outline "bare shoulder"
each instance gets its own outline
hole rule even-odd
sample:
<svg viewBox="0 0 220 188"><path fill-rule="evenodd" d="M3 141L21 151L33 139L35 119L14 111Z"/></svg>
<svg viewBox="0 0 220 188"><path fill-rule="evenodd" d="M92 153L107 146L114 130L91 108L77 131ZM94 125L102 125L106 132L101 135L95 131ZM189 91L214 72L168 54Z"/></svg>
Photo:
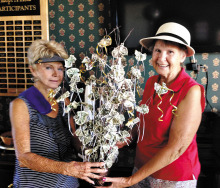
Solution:
<svg viewBox="0 0 220 188"><path fill-rule="evenodd" d="M193 100L198 99L199 102L201 98L201 89L199 85L195 85L191 87L187 93L185 99L188 100Z"/></svg>
<svg viewBox="0 0 220 188"><path fill-rule="evenodd" d="M10 103L10 109L17 110L15 109L20 109L27 110L27 106L26 103L21 99L17 98L15 99L11 102Z"/></svg>
<svg viewBox="0 0 220 188"><path fill-rule="evenodd" d="M188 93L198 93L196 94L200 93L201 95L201 89L199 85L195 85L193 86L189 89Z"/></svg>
<svg viewBox="0 0 220 188"><path fill-rule="evenodd" d="M16 105L17 103L18 105L23 103L25 104L26 103L22 100L23 99L17 98L13 100L13 102L12 100L10 104Z"/></svg>
<svg viewBox="0 0 220 188"><path fill-rule="evenodd" d="M200 113L200 110L197 110L201 108L201 89L199 85L195 85L191 87L184 98L183 99L178 106L178 108L177 112L180 116L180 114L197 113Z"/></svg>
<svg viewBox="0 0 220 188"><path fill-rule="evenodd" d="M26 104L22 99L17 98L10 103L9 112L11 121L14 122L21 118L26 119L30 118L29 117L29 114L27 105Z"/></svg>

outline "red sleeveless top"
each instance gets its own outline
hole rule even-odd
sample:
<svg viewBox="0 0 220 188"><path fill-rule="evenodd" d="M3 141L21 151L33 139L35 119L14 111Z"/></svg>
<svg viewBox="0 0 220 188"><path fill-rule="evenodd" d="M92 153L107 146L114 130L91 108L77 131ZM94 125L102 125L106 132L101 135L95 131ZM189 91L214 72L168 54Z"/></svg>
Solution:
<svg viewBox="0 0 220 188"><path fill-rule="evenodd" d="M161 95L162 102L159 106L163 113L162 121L158 121L162 114L162 112L156 107L161 101L157 94L154 96L154 82L158 83L159 75L149 77L146 84L141 104L145 104L149 105L149 113L144 115L145 116L140 115L140 130L139 141L137 144L136 152L135 165L138 168L140 168L146 163L162 148L167 144L169 137L169 130L174 116L172 113L173 107L170 103L170 99L172 96L173 92L168 91L168 93ZM201 167L198 156L198 152L196 140L196 134L191 143L185 152L176 160L172 163L151 175L153 177L159 179L174 181L179 181L192 180L194 175L197 180L199 175ZM188 91L191 87L195 85L200 85L202 94L201 101L202 112L204 110L205 106L204 87L199 84L188 75L183 68L175 81L170 85L169 89L174 90L174 95L171 101L172 105L178 106L178 105L186 95ZM144 135L142 139L143 133Z"/></svg>

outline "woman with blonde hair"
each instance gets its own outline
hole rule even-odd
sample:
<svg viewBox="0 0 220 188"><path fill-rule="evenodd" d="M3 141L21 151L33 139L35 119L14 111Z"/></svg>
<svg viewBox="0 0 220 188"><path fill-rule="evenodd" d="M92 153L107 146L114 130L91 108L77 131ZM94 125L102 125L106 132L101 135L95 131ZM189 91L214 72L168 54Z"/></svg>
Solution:
<svg viewBox="0 0 220 188"><path fill-rule="evenodd" d="M67 188L71 187L75 188L79 186L78 177L93 184L95 182L90 178L100 178L99 173L104 173L105 169L99 169L105 164L101 163L79 162L73 160L72 136L68 129L67 118L63 116L62 103L55 103L54 99L48 97L49 91L58 87L63 80L64 72L64 60L68 58L68 56L62 45L54 41L38 40L33 42L28 51L29 68L33 76L34 85L19 95L10 105L10 118L12 126L12 130L16 155L16 160L13 186L21 188L39 187L58 188ZM73 120L71 123L72 129L74 129Z"/></svg>

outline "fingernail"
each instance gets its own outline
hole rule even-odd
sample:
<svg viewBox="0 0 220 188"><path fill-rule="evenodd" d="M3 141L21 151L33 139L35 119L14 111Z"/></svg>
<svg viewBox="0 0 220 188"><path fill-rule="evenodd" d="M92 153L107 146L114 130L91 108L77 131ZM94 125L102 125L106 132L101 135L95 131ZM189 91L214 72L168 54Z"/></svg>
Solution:
<svg viewBox="0 0 220 188"><path fill-rule="evenodd" d="M103 176L102 181L106 181L106 178L104 177Z"/></svg>

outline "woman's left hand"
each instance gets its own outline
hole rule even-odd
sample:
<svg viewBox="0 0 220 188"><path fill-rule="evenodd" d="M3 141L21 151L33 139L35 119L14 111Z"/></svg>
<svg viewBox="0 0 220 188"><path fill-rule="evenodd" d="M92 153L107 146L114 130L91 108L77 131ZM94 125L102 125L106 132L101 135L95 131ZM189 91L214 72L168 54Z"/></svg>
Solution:
<svg viewBox="0 0 220 188"><path fill-rule="evenodd" d="M98 188L125 188L131 186L131 177L121 177L113 178L107 177L103 177L103 181L106 182L111 182L113 183L109 186L95 186Z"/></svg>

